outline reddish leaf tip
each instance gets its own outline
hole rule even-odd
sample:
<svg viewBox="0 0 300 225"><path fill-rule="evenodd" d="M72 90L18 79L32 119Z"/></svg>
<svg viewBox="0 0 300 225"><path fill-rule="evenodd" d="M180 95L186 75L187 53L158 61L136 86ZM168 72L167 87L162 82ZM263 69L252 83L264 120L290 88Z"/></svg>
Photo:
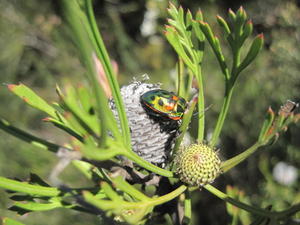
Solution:
<svg viewBox="0 0 300 225"><path fill-rule="evenodd" d="M271 107L270 105L267 111L267 113L272 114L274 114L274 112L272 108Z"/></svg>
<svg viewBox="0 0 300 225"><path fill-rule="evenodd" d="M81 147L77 145L74 145L73 148L74 151L78 151L78 153L81 149Z"/></svg>
<svg viewBox="0 0 300 225"><path fill-rule="evenodd" d="M257 37L261 39L264 39L264 34L262 33L260 34L258 34Z"/></svg>
<svg viewBox="0 0 300 225"><path fill-rule="evenodd" d="M13 89L18 85L12 84L7 84L7 88L11 91L13 91Z"/></svg>
<svg viewBox="0 0 300 225"><path fill-rule="evenodd" d="M175 5L170 1L169 1L169 5Z"/></svg>
<svg viewBox="0 0 300 225"><path fill-rule="evenodd" d="M52 119L49 117L45 117L47 118L43 118L42 121L47 122L48 122Z"/></svg>
<svg viewBox="0 0 300 225"><path fill-rule="evenodd" d="M231 185L227 185L226 187L228 191L234 190L233 189L233 187Z"/></svg>
<svg viewBox="0 0 300 225"><path fill-rule="evenodd" d="M168 11L170 8L171 7L175 7L175 6L170 0L169 5Z"/></svg>
<svg viewBox="0 0 300 225"><path fill-rule="evenodd" d="M168 30L176 31L176 30L173 26L169 25L165 25L165 29L167 29L166 32L168 32Z"/></svg>

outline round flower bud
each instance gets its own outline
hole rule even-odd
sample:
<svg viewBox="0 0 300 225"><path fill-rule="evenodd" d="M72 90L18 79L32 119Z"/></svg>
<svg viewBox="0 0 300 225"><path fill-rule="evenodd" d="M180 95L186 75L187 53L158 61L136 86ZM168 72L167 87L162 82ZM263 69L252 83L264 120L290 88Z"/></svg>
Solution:
<svg viewBox="0 0 300 225"><path fill-rule="evenodd" d="M159 117L154 117L149 114L141 104L141 96L145 93L151 90L155 90L160 88L160 84L154 84L144 83L140 81L134 81L134 82L121 88L121 92L130 129L131 135L131 142L133 151L149 162L163 167L166 163L171 150L178 133L177 131L179 127L179 121L172 121L160 120ZM113 101L110 101L110 106L116 118L118 118L117 111Z"/></svg>
<svg viewBox="0 0 300 225"><path fill-rule="evenodd" d="M175 158L175 162L177 167L176 172L179 176L180 180L185 183L192 186L203 186L209 183L212 183L216 177L220 174L220 167L221 161L218 156L215 150L209 146L204 144L194 144L179 151Z"/></svg>

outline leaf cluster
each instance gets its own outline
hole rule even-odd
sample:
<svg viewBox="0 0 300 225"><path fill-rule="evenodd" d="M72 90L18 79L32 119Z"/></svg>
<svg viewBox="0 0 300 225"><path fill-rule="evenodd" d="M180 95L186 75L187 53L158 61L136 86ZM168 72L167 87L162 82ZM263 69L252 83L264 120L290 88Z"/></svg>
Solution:
<svg viewBox="0 0 300 225"><path fill-rule="evenodd" d="M64 12L65 18L69 25L87 71L85 75L89 82L89 86L82 85L78 87L66 86L63 91L57 86L56 90L60 102L48 103L32 90L23 84L15 85L8 85L9 90L22 99L31 106L47 114L44 121L52 124L67 133L70 137L70 142L63 146L58 145L33 135L14 126L4 119L0 118L0 128L9 133L27 142L56 153L60 160L71 163L95 185L80 189L51 187L35 175L31 175L30 180L26 182L0 177L0 187L13 192L12 198L15 202L11 209L21 214L34 211L42 211L58 208L67 208L97 215L105 212L105 216L112 216L114 220L131 224L144 224L152 214L154 207L165 203L179 196L183 198L184 212L184 220L191 221L191 199L188 192L199 188L188 187L180 184L173 171L158 167L146 161L134 153L131 148L130 132L119 87L93 13L91 0L80 1L74 0L63 0L61 4ZM177 140L174 152L179 148L183 135L187 131L194 109L198 102L198 137L197 141L202 142L204 138L204 97L201 67L205 40L211 46L219 64L224 80L225 91L223 104L209 145L214 146L219 138L229 107L235 84L239 75L257 56L263 45L263 36L259 35L254 38L246 55L242 60L241 52L245 44L245 40L251 36L253 28L252 22L248 19L245 11L242 7L235 13L229 9L228 15L229 23L218 15L217 20L231 49L231 59L232 65L229 70L227 57L223 55L219 39L214 34L208 23L204 22L202 12L198 11L194 17L189 10L186 14L183 9L170 4L168 11L170 18L166 27L165 36L179 56L179 91L188 99L192 85L192 80L196 78L199 91L198 96L193 96L189 108L185 114L180 130L182 134ZM226 172L246 159L254 153L261 147L271 143L281 132L286 130L287 126L299 119L299 114L293 114L297 104L289 101L276 114L270 108L256 143L238 155L222 163L222 172ZM137 175L142 175L136 169L140 168L148 175L152 172L161 177L169 178L169 182L173 184L173 190L164 195L150 197L120 176L119 172L111 173L112 165L125 170L123 156L135 163L130 169ZM226 194L210 185L205 185L207 190L224 201L258 216L264 220L272 218L278 221L282 220L300 210L299 204L280 212L270 212L270 210L252 206L233 198L239 196L234 192ZM103 87L99 84L95 66L95 58L99 59L103 67L118 113L118 122L109 107L108 98ZM5 224L19 224L10 219L4 219ZM186 75L184 68L186 66L188 79L182 79ZM233 209L228 207L229 213L233 215Z"/></svg>

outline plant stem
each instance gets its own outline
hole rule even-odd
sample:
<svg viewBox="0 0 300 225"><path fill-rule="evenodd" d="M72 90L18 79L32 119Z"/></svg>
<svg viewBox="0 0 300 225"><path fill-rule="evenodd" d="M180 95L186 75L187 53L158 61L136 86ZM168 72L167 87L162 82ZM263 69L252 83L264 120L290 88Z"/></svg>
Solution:
<svg viewBox="0 0 300 225"><path fill-rule="evenodd" d="M62 2L64 13L69 25L73 32L74 39L76 42L83 61L87 69L87 75L91 85L95 99L96 99L95 104L96 109L99 119L102 118L106 118L108 109L107 99L103 91L98 83L97 77L95 69L95 65L92 59L93 46L90 40L94 40L93 35L86 17L83 13L77 1L75 0L63 0ZM107 130L110 128L112 132L116 139L120 139L121 135L118 130L112 128L117 128L117 122L109 119L103 120L101 119L101 123L99 123L101 132L100 142L102 146L106 145L107 137ZM112 112L111 111L109 118L113 118Z"/></svg>
<svg viewBox="0 0 300 225"><path fill-rule="evenodd" d="M128 150L128 151L120 153L129 159L133 161L140 166L150 171L162 176L169 177L173 177L173 173L171 171L163 169L152 164L140 157L133 152Z"/></svg>
<svg viewBox="0 0 300 225"><path fill-rule="evenodd" d="M249 148L243 152L232 158L222 163L221 168L222 172L226 172L240 163L252 154L257 150L259 150L257 149L263 145L259 142L257 142Z"/></svg>
<svg viewBox="0 0 300 225"><path fill-rule="evenodd" d="M24 193L31 195L43 196L52 197L59 196L60 192L61 193L59 189L58 188L50 187L45 187L43 186L30 184L26 182L22 182L10 179L3 177L0 176L0 187L12 191Z"/></svg>
<svg viewBox="0 0 300 225"><path fill-rule="evenodd" d="M198 137L197 139L199 143L203 141L204 137L205 121L205 117L204 108L205 104L204 97L203 82L201 70L201 68L198 64L197 68L195 76L196 76L198 83L199 88L198 103Z"/></svg>
<svg viewBox="0 0 300 225"><path fill-rule="evenodd" d="M210 140L210 144L211 146L215 146L217 142L221 131L226 117L227 115L231 99L234 87L233 85L226 85L226 87L224 99L222 107L216 124L213 135L212 134L212 139Z"/></svg>
<svg viewBox="0 0 300 225"><path fill-rule="evenodd" d="M190 91L192 87L192 84L194 76L193 75L189 69L188 71L186 85L185 92L186 94L187 95L182 97L186 97L184 98L188 99Z"/></svg>
<svg viewBox="0 0 300 225"><path fill-rule="evenodd" d="M150 203L154 205L157 205L162 204L171 200L175 198L185 191L187 188L187 186L183 185L182 185L173 191L165 195L159 197L152 200L150 200Z"/></svg>
<svg viewBox="0 0 300 225"><path fill-rule="evenodd" d="M144 201L148 201L152 198L150 198L143 193L138 190L132 185L125 181L123 177L119 176L115 177L117 178L112 178L113 183L114 187L115 187L127 193L131 196L137 199L137 200Z"/></svg>
<svg viewBox="0 0 300 225"><path fill-rule="evenodd" d="M130 132L124 106L120 92L120 89L110 62L110 59L107 52L101 36L96 23L91 0L85 0L86 4L87 12L88 19L98 48L97 55L103 65L104 70L109 82L115 102L119 117L122 132L126 145L130 147L131 145Z"/></svg>
<svg viewBox="0 0 300 225"><path fill-rule="evenodd" d="M41 148L46 149L52 152L58 152L62 147L53 143L49 142L45 140L30 134L18 128L11 125L5 120L1 118L0 119L0 129L1 129L14 136L24 141Z"/></svg>
<svg viewBox="0 0 300 225"><path fill-rule="evenodd" d="M226 194L222 192L210 185L207 185L203 187L217 197L225 201L242 209L251 213L263 216L274 219L278 219L286 217L291 215L299 211L300 211L300 204L297 204L289 208L289 209L278 212L272 212L256 207L248 205L238 201L238 200L233 199Z"/></svg>
<svg viewBox="0 0 300 225"><path fill-rule="evenodd" d="M186 96L186 92L185 92L186 90L184 86L184 78L183 80L184 72L184 66L183 61L179 56L178 58L177 67L178 83L177 93L179 97L180 96L184 97Z"/></svg>
<svg viewBox="0 0 300 225"><path fill-rule="evenodd" d="M238 76L237 71L238 67L240 63L240 55L241 47L238 47L234 50L233 55L233 61L232 65L231 76L232 78L236 78ZM234 84L234 81L233 82Z"/></svg>
<svg viewBox="0 0 300 225"><path fill-rule="evenodd" d="M186 194L184 201L184 217L182 222L184 223L182 224L190 224L190 223L192 220L192 204L191 200L190 191L188 190L187 189Z"/></svg>
<svg viewBox="0 0 300 225"><path fill-rule="evenodd" d="M252 213L265 216L270 216L270 212L262 209L251 206L248 205L238 201L234 199L233 199L226 194L222 192L210 185L206 185L204 188L213 194L217 197L240 208Z"/></svg>

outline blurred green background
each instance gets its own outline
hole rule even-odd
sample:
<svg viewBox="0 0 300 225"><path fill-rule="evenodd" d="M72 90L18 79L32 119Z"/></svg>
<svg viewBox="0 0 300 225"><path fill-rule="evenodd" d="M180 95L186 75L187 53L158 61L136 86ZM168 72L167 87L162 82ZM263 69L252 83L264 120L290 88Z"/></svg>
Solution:
<svg viewBox="0 0 300 225"><path fill-rule="evenodd" d="M220 1L214 0L192 1L179 1L184 8L189 8L193 13L200 7L206 20L219 36L223 36L214 18L217 14L226 17L228 8L236 10L242 5L253 21L255 34L263 32L265 36L265 46L258 58L242 75L238 83L229 114L219 143L221 158L226 159L242 151L252 144L256 139L267 108L271 105L275 110L288 99L300 102L300 0L294 0L226 0ZM84 70L81 64L69 31L61 17L58 1L18 0L0 0L0 100L0 115L15 125L47 139L62 144L66 140L63 133L41 120L45 115L27 106L6 89L5 84L22 82L29 86L50 102L56 101L55 84L71 83L75 85L82 82ZM100 0L94 2L98 24L111 57L118 65L118 78L121 84L126 84L146 73L150 76L150 82L161 82L165 89L175 91L175 72L176 56L164 37L163 32L168 2L163 0ZM241 165L217 179L215 185L225 191L226 185L231 185L245 192L245 201L264 207L272 205L274 210L282 210L294 203L300 202L299 179L300 157L300 123L290 128L275 144L264 149ZM22 142L12 137L0 130L0 175L13 178L28 179L30 172L35 173L46 180L57 161L55 155ZM70 224L99 224L99 219L87 214L66 210L32 213L21 217L6 209L12 204L4 190L0 190L0 217L9 216L30 225L49 224L61 225ZM206 45L203 70L207 106L212 105L206 113L207 135L209 135L215 124L223 94L222 76L210 47ZM225 203L204 190L193 194L194 216L195 224L230 224L231 216L227 214ZM75 169L70 167L61 175L67 184L80 187L86 185L86 180L77 174ZM274 169L279 162L285 162L283 178L273 176ZM224 51L229 53L229 49L224 46ZM294 179L286 181L288 176Z"/></svg>

